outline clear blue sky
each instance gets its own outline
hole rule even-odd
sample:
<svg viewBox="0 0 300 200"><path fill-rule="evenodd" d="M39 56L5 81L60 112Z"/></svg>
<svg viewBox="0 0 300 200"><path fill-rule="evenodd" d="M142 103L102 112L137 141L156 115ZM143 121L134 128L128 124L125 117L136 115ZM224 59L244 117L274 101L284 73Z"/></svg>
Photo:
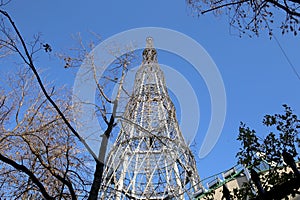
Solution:
<svg viewBox="0 0 300 200"><path fill-rule="evenodd" d="M236 140L240 121L246 122L250 126L258 130L262 130L261 125L262 117L268 113L272 114L283 110L281 105L285 103L291 106L300 115L300 96L299 91L300 81L296 76L274 39L270 40L265 32L260 37L251 39L246 36L240 38L229 33L228 16L215 17L210 14L198 17L193 16L184 1L164 0L143 1L139 0L118 1L114 0L108 1L101 1L91 0L87 1L55 0L51 1L31 0L13 1L7 7L7 11L12 15L17 25L27 40L37 33L42 33L43 40L51 44L54 51L63 51L75 45L71 35L80 32L83 38L88 40L90 36L89 30L98 33L105 39L115 34L129 29L149 26L169 28L183 33L193 38L204 47L217 65L224 81L227 97L227 114L224 128L218 143L210 154L204 158L196 161L201 178L207 177L230 167L236 163L235 155L240 145ZM54 58L44 57L37 59L39 68L46 70L48 78L58 85L63 84L73 85L74 74L67 70L63 69L63 62L54 62ZM275 34L290 60L300 74L300 64L299 53L300 39L291 35L281 36L278 30ZM160 60L165 64L172 63L172 61ZM209 108L210 104L201 106ZM210 117L204 116L204 121ZM201 95L202 91L196 91ZM204 136L198 136L199 140ZM208 91L203 91L204 95Z"/></svg>

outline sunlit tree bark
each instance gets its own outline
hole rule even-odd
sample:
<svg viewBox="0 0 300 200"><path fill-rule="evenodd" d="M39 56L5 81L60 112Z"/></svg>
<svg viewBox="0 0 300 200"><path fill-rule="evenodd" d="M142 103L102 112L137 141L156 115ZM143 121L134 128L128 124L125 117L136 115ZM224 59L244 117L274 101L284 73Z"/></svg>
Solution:
<svg viewBox="0 0 300 200"><path fill-rule="evenodd" d="M99 133L103 138L100 148L101 152L99 156L92 152L87 144L73 126L70 112L76 112L76 108L72 106L70 97L66 96L59 98L55 95L55 89L45 85L34 61L34 55L41 52L48 53L53 50L48 43L42 43L38 34L32 42L26 42L11 16L1 8L4 3L0 5L0 13L2 18L0 43L3 56L12 55L23 62L22 72L8 80L7 84L16 83L9 89L3 88L1 100L1 118L2 127L0 159L6 165L3 169L0 187L5 188L9 186L10 190L3 190L2 196L12 193L14 197L20 198L71 199L83 198L96 199L102 182L102 176L104 168L105 153L108 141L116 124L115 115L120 102L120 92L124 92L123 83L128 64L133 57L131 52L116 59L115 65L110 73L111 77L106 76L97 81L96 66L92 65L90 70L94 70L94 80L97 85L98 95L97 110L95 114L99 114L99 119L107 126L104 133ZM76 57L61 56L65 62L66 69L82 62L89 53L81 41L80 55ZM106 95L104 88L109 83L118 84L117 96L113 99ZM27 81L28 76L31 80L29 88ZM95 169L93 177L91 174L90 169ZM83 147L89 152L81 151ZM84 166L89 162L89 168ZM89 48L94 47L90 44Z"/></svg>

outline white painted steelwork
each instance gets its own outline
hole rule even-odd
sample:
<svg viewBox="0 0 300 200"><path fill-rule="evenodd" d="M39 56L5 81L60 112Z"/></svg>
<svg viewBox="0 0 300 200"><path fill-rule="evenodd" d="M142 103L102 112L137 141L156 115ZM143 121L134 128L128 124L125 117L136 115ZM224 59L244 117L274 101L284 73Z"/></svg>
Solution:
<svg viewBox="0 0 300 200"><path fill-rule="evenodd" d="M157 52L153 45L152 37L146 38L146 47L143 52L143 60L142 64L136 73L133 93L126 107L123 117L121 130L107 158L100 195L100 199L114 199L118 200L129 199L177 199L181 200L188 199L193 199L193 194L201 188L200 181L194 158L181 133L177 122L175 108L168 94L163 72L160 68L157 59Z"/></svg>

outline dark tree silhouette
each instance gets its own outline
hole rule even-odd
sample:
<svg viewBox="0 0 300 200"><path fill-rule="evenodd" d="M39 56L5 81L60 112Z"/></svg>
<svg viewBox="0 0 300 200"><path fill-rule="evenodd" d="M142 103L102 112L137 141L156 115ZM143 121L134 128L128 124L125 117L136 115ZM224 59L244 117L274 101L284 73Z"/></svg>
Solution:
<svg viewBox="0 0 300 200"><path fill-rule="evenodd" d="M233 27L238 30L238 35L248 34L250 37L254 34L258 36L261 31L267 31L271 37L274 29L279 27L282 31L282 35L289 32L297 35L299 30L300 10L300 0L186 0L187 3L193 10L197 15L204 14L211 12L217 15L228 15L230 19L229 24Z"/></svg>
<svg viewBox="0 0 300 200"><path fill-rule="evenodd" d="M271 129L270 133L264 138L259 137L256 131L252 130L241 123L238 139L241 143L240 151L237 153L238 163L250 168L251 176L252 180L239 190L235 190L235 197L244 197L248 196L254 199L278 199L287 198L291 195L299 194L300 185L299 172L295 164L295 160L299 160L297 149L299 149L300 145L299 135L300 129L300 121L289 106L283 105L285 110L284 114L267 115L264 117L263 124ZM253 187L252 183L254 184L258 195L256 196L253 192Z"/></svg>
<svg viewBox="0 0 300 200"><path fill-rule="evenodd" d="M3 8L9 1L0 1L0 49L1 57L12 55L23 62L22 67L26 73L31 72L37 84L32 84L28 87L27 79L22 72L20 79L11 79L8 83L21 82L10 89L13 91L0 90L0 163L6 167L0 168L0 198L9 194L16 198L43 199L68 199L87 198L91 200L96 200L102 183L102 175L105 166L103 162L108 141L116 124L115 118L120 96L119 92L124 90L123 85L127 63L133 58L131 52L116 59L109 77L101 77L119 85L118 94L113 100L107 97L104 90L104 85L97 80L95 66L91 64L91 69L94 73L94 80L97 86L97 98L100 103L95 114L99 114L106 126L105 130L102 134L101 152L99 156L94 153L73 126L72 119L69 114L74 109L70 104L71 100L64 96L65 99L61 99L54 95L54 87L49 89L43 81L34 60L34 55L42 50L48 54L53 50L48 43L41 42L38 36L30 43L25 41L20 31L10 15ZM81 63L89 51L83 49L81 56L74 58L68 56L64 57L66 68ZM86 163L94 164L94 177L89 168L85 167ZM77 146L83 146L89 151L82 154ZM38 105L32 99L24 102L25 98L37 99ZM32 92L33 86L38 86L39 90ZM21 122L30 122L24 126ZM13 92L15 98L10 98ZM5 123L11 124L8 128ZM13 125L17 127L10 130ZM17 148L22 148L17 153ZM25 113L24 108L29 109ZM19 118L25 119L19 122ZM3 188L11 188L9 191ZM33 95L28 97L29 93Z"/></svg>

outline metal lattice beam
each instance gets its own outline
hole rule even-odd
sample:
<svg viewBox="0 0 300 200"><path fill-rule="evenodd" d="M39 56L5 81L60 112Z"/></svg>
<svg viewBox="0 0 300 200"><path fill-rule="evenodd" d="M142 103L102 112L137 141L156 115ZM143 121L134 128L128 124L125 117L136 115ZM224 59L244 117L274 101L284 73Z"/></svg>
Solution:
<svg viewBox="0 0 300 200"><path fill-rule="evenodd" d="M168 94L163 72L160 68L157 59L157 52L153 45L152 38L148 37L146 41L146 47L143 52L143 62L136 74L133 93L126 107L123 117L121 130L113 146L108 155L103 178L103 183L100 194L101 199L181 199L193 199L193 194L201 188L200 181L193 155L185 142L177 122L175 108Z"/></svg>

